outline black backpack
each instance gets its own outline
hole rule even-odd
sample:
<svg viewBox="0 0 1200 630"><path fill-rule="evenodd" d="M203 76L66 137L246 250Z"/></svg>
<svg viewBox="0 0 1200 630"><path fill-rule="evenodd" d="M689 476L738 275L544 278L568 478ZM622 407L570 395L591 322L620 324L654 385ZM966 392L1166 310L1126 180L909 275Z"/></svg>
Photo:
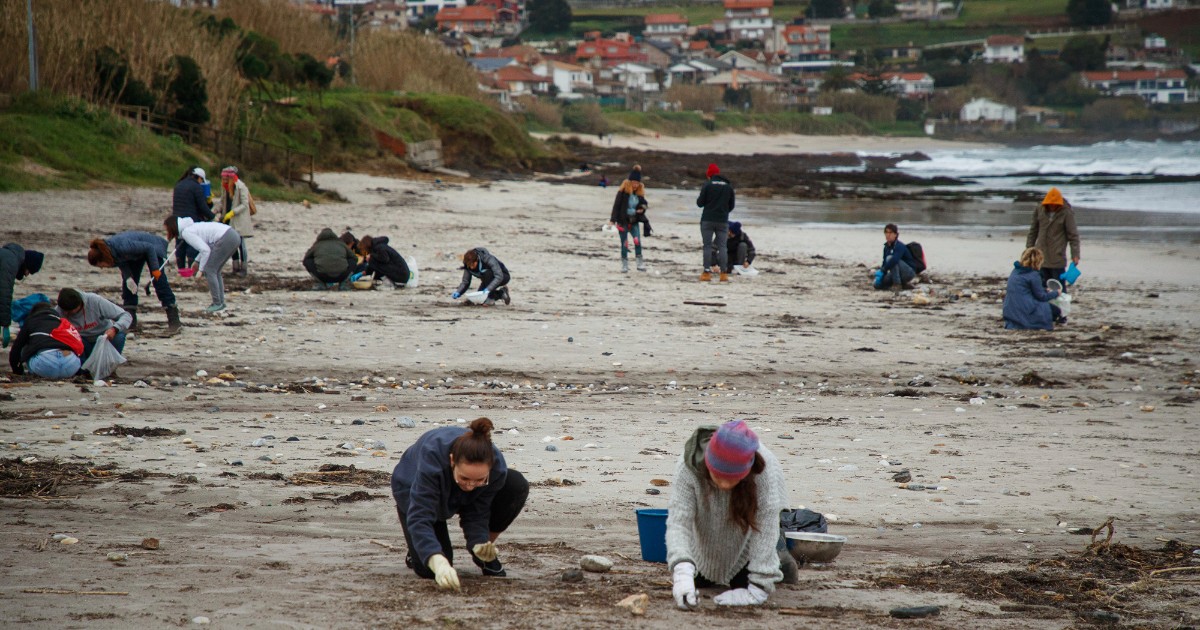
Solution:
<svg viewBox="0 0 1200 630"><path fill-rule="evenodd" d="M906 244L909 251L916 264L913 271L919 274L926 270L927 268L923 247L918 243L912 242Z"/></svg>

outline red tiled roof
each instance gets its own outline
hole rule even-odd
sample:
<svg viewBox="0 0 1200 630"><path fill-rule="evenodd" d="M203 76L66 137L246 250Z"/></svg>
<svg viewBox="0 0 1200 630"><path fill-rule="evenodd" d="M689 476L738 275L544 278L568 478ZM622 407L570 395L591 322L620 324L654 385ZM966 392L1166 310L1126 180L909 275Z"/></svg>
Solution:
<svg viewBox="0 0 1200 630"><path fill-rule="evenodd" d="M489 6L476 4L460 8L448 7L441 9L436 16L436 21L440 23L450 21L495 21L496 13L495 9Z"/></svg>
<svg viewBox="0 0 1200 630"><path fill-rule="evenodd" d="M1025 40L1022 36L1004 35L995 35L987 37L986 41L986 46L1010 46L1023 45Z"/></svg>
<svg viewBox="0 0 1200 630"><path fill-rule="evenodd" d="M772 8L775 0L724 0L724 9L745 9L768 8Z"/></svg>
<svg viewBox="0 0 1200 630"><path fill-rule="evenodd" d="M687 49L695 51L704 50L709 48L709 42L706 40L701 40L699 41L692 41L688 42Z"/></svg>
<svg viewBox="0 0 1200 630"><path fill-rule="evenodd" d="M1168 79L1187 79L1187 73L1181 69L1169 69L1167 70L1133 70L1119 71L1121 70L1086 72L1082 73L1085 79L1090 82L1117 81L1130 81L1147 80L1159 78Z"/></svg>
<svg viewBox="0 0 1200 630"><path fill-rule="evenodd" d="M548 77L537 75L530 70L526 68L518 66L506 66L495 71L494 75L499 81L506 82L546 83L550 81Z"/></svg>
<svg viewBox="0 0 1200 630"><path fill-rule="evenodd" d="M643 17L645 25L656 24L688 24L688 18L682 15L673 13L671 14L649 14Z"/></svg>

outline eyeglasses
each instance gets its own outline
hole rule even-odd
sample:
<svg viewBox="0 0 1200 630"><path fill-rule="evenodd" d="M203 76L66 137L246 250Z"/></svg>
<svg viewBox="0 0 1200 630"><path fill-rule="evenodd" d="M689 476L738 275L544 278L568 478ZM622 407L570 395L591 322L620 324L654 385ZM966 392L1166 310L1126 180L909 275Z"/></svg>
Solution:
<svg viewBox="0 0 1200 630"><path fill-rule="evenodd" d="M473 488L486 487L490 481L490 475L480 480L473 480L464 478L457 475L457 472L454 476L456 483L462 487L467 488Z"/></svg>

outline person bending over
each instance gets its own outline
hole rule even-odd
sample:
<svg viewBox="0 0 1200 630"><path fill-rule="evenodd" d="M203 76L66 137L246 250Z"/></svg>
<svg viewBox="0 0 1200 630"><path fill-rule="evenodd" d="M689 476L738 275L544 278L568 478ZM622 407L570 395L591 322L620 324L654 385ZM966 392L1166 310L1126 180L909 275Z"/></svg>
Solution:
<svg viewBox="0 0 1200 630"><path fill-rule="evenodd" d="M59 380L71 378L78 373L81 365L80 356L83 351L83 342L79 333L70 322L61 317L47 301L34 305L21 327L20 331L10 351L9 360L12 371L18 375L28 373L44 378Z"/></svg>
<svg viewBox="0 0 1200 630"><path fill-rule="evenodd" d="M732 273L734 266L739 266L743 269L749 269L752 265L756 255L754 246L747 233L743 231L741 222L731 221L728 224L728 234L727 247L728 253L725 274Z"/></svg>
<svg viewBox="0 0 1200 630"><path fill-rule="evenodd" d="M82 359L85 363L101 336L106 337L119 352L123 353L127 332L132 322L132 316L118 305L95 293L83 292L73 288L65 288L59 291L57 302L57 313L70 322L81 335L83 344Z"/></svg>
<svg viewBox="0 0 1200 630"><path fill-rule="evenodd" d="M303 266L317 282L315 290L325 290L337 288L344 290L350 290L349 279L358 264L358 259L354 252L329 228L324 228L319 234L315 242L307 251L303 259Z"/></svg>
<svg viewBox="0 0 1200 630"><path fill-rule="evenodd" d="M510 280L510 275L506 266L483 247L478 247L467 251L463 257L463 276L460 284L451 297L458 300L469 288L473 277L480 279L480 290L487 293L484 305L494 305L496 299L502 299L506 305L511 303L511 299L507 285Z"/></svg>

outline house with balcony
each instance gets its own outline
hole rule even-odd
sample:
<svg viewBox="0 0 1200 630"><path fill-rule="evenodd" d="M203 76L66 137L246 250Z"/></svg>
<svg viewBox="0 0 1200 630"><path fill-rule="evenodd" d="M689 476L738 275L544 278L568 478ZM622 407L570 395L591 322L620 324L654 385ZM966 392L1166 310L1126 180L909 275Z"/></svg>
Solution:
<svg viewBox="0 0 1200 630"><path fill-rule="evenodd" d="M719 38L731 41L752 40L766 40L774 34L774 22L772 16L774 0L724 0L724 19L713 21L713 29Z"/></svg>
<svg viewBox="0 0 1200 630"><path fill-rule="evenodd" d="M939 18L945 11L953 11L953 2L939 2L939 0L898 0L895 5L898 16L904 20L931 20Z"/></svg>
<svg viewBox="0 0 1200 630"><path fill-rule="evenodd" d="M444 8L437 13L436 18L438 30L443 32L451 31L480 36L490 36L498 34L501 27L496 10L489 6L483 5L472 5L459 8Z"/></svg>
<svg viewBox="0 0 1200 630"><path fill-rule="evenodd" d="M549 93L550 79L544 76L539 76L526 67L518 65L510 65L498 69L488 74L489 81L481 81L481 83L506 91L510 98L540 95Z"/></svg>
<svg viewBox="0 0 1200 630"><path fill-rule="evenodd" d="M370 28L396 30L405 30L408 25L407 9L404 1L390 1L371 2L363 5L363 19L362 26Z"/></svg>
<svg viewBox="0 0 1200 630"><path fill-rule="evenodd" d="M1081 73L1081 79L1084 85L1110 96L1137 95L1152 104L1179 103L1190 103L1197 102L1197 94L1187 88L1187 73L1182 69L1164 69L1162 70L1119 70L1088 72Z"/></svg>
<svg viewBox="0 0 1200 630"><path fill-rule="evenodd" d="M994 35L986 38L983 54L983 58L986 63L1023 63L1025 59L1024 40L1023 36L1005 35Z"/></svg>
<svg viewBox="0 0 1200 630"><path fill-rule="evenodd" d="M581 98L594 92L594 74L592 70L583 66L555 60L545 60L531 67L532 73L548 78L556 89L558 98L568 100Z"/></svg>
<svg viewBox="0 0 1200 630"><path fill-rule="evenodd" d="M641 45L629 39L619 38L595 38L583 42L578 45L575 52L575 59L580 62L588 60L605 65L626 62L643 62L647 60L647 54Z"/></svg>
<svg viewBox="0 0 1200 630"><path fill-rule="evenodd" d="M644 17L644 25L643 38L671 42L686 39L689 25L687 17L676 13L668 14L649 14Z"/></svg>
<svg viewBox="0 0 1200 630"><path fill-rule="evenodd" d="M467 0L406 0L405 4L407 16L410 24L418 22L428 17L433 17L440 11L445 8L461 8L467 6Z"/></svg>
<svg viewBox="0 0 1200 630"><path fill-rule="evenodd" d="M765 72L754 70L742 70L734 68L728 71L720 73L705 80L704 84L717 86L736 90L743 88L754 88L770 94L788 83L785 79Z"/></svg>
<svg viewBox="0 0 1200 630"><path fill-rule="evenodd" d="M783 39L790 59L797 60L810 58L814 54L831 51L831 30L829 25L814 25L793 23L783 27Z"/></svg>

